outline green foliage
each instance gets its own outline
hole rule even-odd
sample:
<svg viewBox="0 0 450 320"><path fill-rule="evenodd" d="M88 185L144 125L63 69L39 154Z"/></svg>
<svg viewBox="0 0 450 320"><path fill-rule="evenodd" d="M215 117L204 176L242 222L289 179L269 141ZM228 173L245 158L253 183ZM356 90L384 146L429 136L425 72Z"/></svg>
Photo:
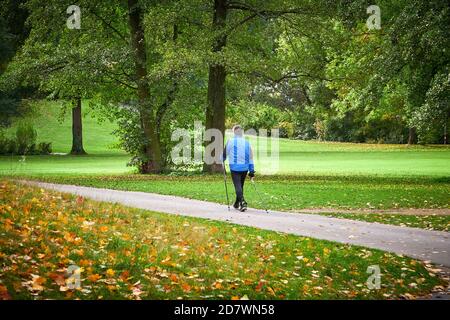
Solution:
<svg viewBox="0 0 450 320"><path fill-rule="evenodd" d="M227 124L230 128L235 124L241 124L245 130L257 130L264 129L268 130L268 135L270 135L270 129L280 129L280 137L292 137L294 133L294 127L290 120L290 114L286 112L283 112L277 108L263 103L243 100L236 104L228 107L228 117Z"/></svg>
<svg viewBox="0 0 450 320"><path fill-rule="evenodd" d="M47 155L52 153L52 143L50 142L40 142L37 146L37 150L36 150L38 154L43 155Z"/></svg>
<svg viewBox="0 0 450 320"><path fill-rule="evenodd" d="M22 155L27 154L32 154L35 152L36 148L37 133L31 124L27 123L21 123L16 130L16 139L18 154Z"/></svg>
<svg viewBox="0 0 450 320"><path fill-rule="evenodd" d="M5 91L0 90L0 127L6 127L10 125L11 123L11 119L15 116L19 116L19 111L18 113L20 103L18 99L10 96L10 95L5 93Z"/></svg>
<svg viewBox="0 0 450 320"><path fill-rule="evenodd" d="M129 37L128 8L125 2L93 1L84 0L76 2L82 9L82 30L69 30L65 25L68 1L62 0L28 0L22 8L18 3L8 0L0 17L0 49L6 60L1 62L0 111L0 125L8 126L12 116L22 115L19 88L39 87L41 93L52 99L88 98L96 112L111 120L117 120L119 127L115 132L120 139L120 146L131 155L131 164L141 167L150 157L147 151L153 142L142 128L142 113L156 134L152 139L160 141L164 169L171 169L170 153L173 143L169 136L177 126L191 131L194 120L203 119L208 83L208 66L218 64L225 66L227 73L227 127L238 122L248 128L279 128L282 137L339 141L389 143L405 143L408 139L408 128L416 128L422 143L443 142L445 129L449 124L449 27L449 8L441 1L381 0L382 29L369 31L365 25L367 2L360 0L339 2L333 1L304 1L254 0L231 5L225 30L211 29L212 5L202 0L151 2L140 1L145 41L147 78L138 80L148 83L148 101L139 107L136 88L135 63ZM226 47L220 51L212 51L212 46L224 32L227 36ZM135 105L135 111L127 110L124 105ZM29 16L27 26L22 25L25 16ZM297 12L283 13L292 9Z"/></svg>
<svg viewBox="0 0 450 320"><path fill-rule="evenodd" d="M140 124L140 117L138 112L135 107L129 105L127 106L123 106L116 114L118 128L112 133L119 138L118 146L133 157L131 159L127 165L130 166L135 166L140 168L149 160L145 150L145 145L146 145L144 132Z"/></svg>
<svg viewBox="0 0 450 320"><path fill-rule="evenodd" d="M337 91L338 97L332 105L341 112L349 112L360 109L368 120L377 116L380 121L387 115L394 113L399 116L398 125L405 127L417 128L422 136L432 127L441 126L448 120L448 71L450 60L448 51L450 35L449 31L450 15L449 7L441 1L395 1L387 0L379 3L382 14L382 30L368 31L362 23L353 30L337 25L336 31L343 40L341 47L330 51L332 59L327 66L327 75L338 80L330 82L330 87ZM441 140L437 136L433 142Z"/></svg>
<svg viewBox="0 0 450 320"><path fill-rule="evenodd" d="M9 137L4 130L0 130L0 155L49 155L52 151L52 144L49 142L41 142L37 144L37 132L32 125L32 124L24 122L20 122L15 131L15 136Z"/></svg>

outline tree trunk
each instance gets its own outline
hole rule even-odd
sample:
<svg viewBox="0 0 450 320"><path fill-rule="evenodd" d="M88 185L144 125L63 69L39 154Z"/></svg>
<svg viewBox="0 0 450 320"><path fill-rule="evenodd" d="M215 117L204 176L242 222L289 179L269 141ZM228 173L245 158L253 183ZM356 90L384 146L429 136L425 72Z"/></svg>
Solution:
<svg viewBox="0 0 450 320"><path fill-rule="evenodd" d="M82 121L82 112L81 107L82 103L81 98L77 98L73 101L72 116L72 148L70 153L73 155L85 155L86 153L83 147Z"/></svg>
<svg viewBox="0 0 450 320"><path fill-rule="evenodd" d="M413 127L409 128L408 144L410 145L417 144L417 136L416 129Z"/></svg>
<svg viewBox="0 0 450 320"><path fill-rule="evenodd" d="M209 69L208 90L207 99L206 114L205 129L218 129L222 133L222 137L224 138L225 131L226 89L226 69L224 65L220 64L210 64ZM213 52L221 52L226 45L227 38L225 33L220 34L221 30L223 33L226 25L227 9L227 0L214 0L214 6L213 27L215 31L219 33L217 38L213 46ZM210 165L203 163L203 172L220 172L222 167L221 164L217 164L215 163ZM223 139L220 143L223 145Z"/></svg>
<svg viewBox="0 0 450 320"><path fill-rule="evenodd" d="M162 169L162 160L161 147L154 113L150 104L150 90L147 77L146 54L144 31L142 27L142 14L138 4L138 0L128 0L128 6L129 24L131 32L131 42L134 55L137 91L142 128L147 141L144 150L148 160L143 163L140 169L142 173L159 173Z"/></svg>

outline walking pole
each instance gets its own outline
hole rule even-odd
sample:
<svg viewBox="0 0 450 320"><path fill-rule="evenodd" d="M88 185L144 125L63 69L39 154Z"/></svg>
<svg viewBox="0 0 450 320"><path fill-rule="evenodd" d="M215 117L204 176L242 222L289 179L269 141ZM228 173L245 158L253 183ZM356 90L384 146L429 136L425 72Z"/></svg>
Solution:
<svg viewBox="0 0 450 320"><path fill-rule="evenodd" d="M257 193L259 198L262 205L264 204L262 200L262 198L256 187L253 176L251 179L251 181L256 193ZM269 213L267 209L263 209L267 212L265 213ZM267 208L266 206L263 207Z"/></svg>
<svg viewBox="0 0 450 320"><path fill-rule="evenodd" d="M222 162L223 172L224 178L224 182L226 194L227 201L228 211L230 211L229 199L227 186L226 177L226 171L224 162Z"/></svg>

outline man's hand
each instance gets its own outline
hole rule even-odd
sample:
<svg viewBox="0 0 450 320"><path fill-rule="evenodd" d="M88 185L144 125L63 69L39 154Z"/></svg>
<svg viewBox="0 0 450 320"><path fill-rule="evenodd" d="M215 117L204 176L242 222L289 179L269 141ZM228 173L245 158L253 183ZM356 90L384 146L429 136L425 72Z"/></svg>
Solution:
<svg viewBox="0 0 450 320"><path fill-rule="evenodd" d="M249 176L250 178L254 178L255 174L255 173L256 172L253 171L249 172Z"/></svg>

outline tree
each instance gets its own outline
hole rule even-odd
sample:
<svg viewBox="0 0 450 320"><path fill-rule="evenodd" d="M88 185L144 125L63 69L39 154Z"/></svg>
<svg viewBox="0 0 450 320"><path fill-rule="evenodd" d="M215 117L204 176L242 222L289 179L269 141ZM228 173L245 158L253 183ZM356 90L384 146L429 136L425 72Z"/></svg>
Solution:
<svg viewBox="0 0 450 320"><path fill-rule="evenodd" d="M8 64L28 35L29 31L25 23L29 13L22 7L24 1L5 0L0 3L0 76L4 73ZM3 82L0 88L0 126L6 126L10 125L12 117L20 116L21 108L23 109L22 98L28 97L34 92L34 88L28 87L12 87Z"/></svg>
<svg viewBox="0 0 450 320"><path fill-rule="evenodd" d="M281 20L288 22L299 19L311 22L316 18L324 15L335 6L332 1L321 1L312 5L309 1L244 1L214 0L212 8L212 17L211 30L214 36L211 47L211 51L213 59L209 64L208 91L206 113L206 129L218 129L224 137L225 129L226 89L227 75L240 72L249 73L250 68L258 68L257 65L265 65L276 48L277 36L263 40L266 31L270 30L271 26ZM247 56L254 46L260 49L256 40L271 43L255 56ZM220 164L209 165L205 163L203 168L204 172L218 172L222 169ZM238 41L243 38L247 41ZM245 58L250 59L245 62Z"/></svg>
<svg viewBox="0 0 450 320"><path fill-rule="evenodd" d="M382 30L368 31L362 22L351 30L342 23L337 32L345 38L345 47L335 53L331 62L327 67L330 76L344 80L331 82L331 87L337 91L339 98L335 102L335 107L345 110L356 109L364 110L365 114L371 114L377 109L391 108L392 106L383 102L395 96L397 103L396 114L401 115L401 119L409 128L408 143L416 143L416 134L423 136L430 123L443 125L448 119L448 111L437 112L437 109L446 108L446 100L445 96L450 58L448 50L450 43L448 25L450 21L450 13L448 5L441 1L400 1L386 0L379 3L382 15ZM439 117L441 121L429 121L435 117Z"/></svg>

